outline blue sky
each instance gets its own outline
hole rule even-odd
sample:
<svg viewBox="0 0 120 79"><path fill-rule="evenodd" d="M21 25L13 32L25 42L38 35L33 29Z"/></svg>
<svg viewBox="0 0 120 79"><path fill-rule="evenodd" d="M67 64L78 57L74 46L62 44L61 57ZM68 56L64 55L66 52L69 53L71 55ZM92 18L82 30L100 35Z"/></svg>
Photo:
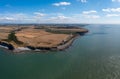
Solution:
<svg viewBox="0 0 120 79"><path fill-rule="evenodd" d="M104 23L111 24L119 24L120 18L120 0L0 0L0 23L99 23L106 24Z"/></svg>

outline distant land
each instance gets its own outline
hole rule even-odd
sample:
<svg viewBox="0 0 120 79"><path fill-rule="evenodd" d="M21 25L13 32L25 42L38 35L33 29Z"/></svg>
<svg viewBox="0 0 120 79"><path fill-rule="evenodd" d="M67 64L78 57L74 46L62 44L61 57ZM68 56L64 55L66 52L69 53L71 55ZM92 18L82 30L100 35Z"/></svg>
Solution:
<svg viewBox="0 0 120 79"><path fill-rule="evenodd" d="M83 27L87 25L85 24L80 24L82 25L78 24L1 24L0 27L0 46L13 51L14 52L29 51L33 50L34 51L46 51L51 50L49 51L59 50L63 50L69 47L77 36L82 35L83 35L89 31Z"/></svg>

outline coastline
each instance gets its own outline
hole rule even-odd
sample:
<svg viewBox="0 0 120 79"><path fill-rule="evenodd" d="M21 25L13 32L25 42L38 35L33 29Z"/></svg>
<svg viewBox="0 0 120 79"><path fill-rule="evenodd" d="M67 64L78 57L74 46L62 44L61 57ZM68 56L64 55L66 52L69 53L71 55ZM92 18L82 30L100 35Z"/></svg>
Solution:
<svg viewBox="0 0 120 79"><path fill-rule="evenodd" d="M8 47L0 45L0 48L8 49Z"/></svg>
<svg viewBox="0 0 120 79"><path fill-rule="evenodd" d="M8 29L10 29L6 31L8 32L6 35L7 36L3 35L4 37L1 38L0 43L0 47L4 48L8 50L10 50L15 53L17 53L25 51L34 51L36 52L43 51L41 52L46 51L60 51L65 50L65 49L70 47L73 42L76 38L76 37L81 36L83 36L86 32L87 34L88 30L84 28L76 27L66 27L68 26L64 27L44 27L40 28L42 27L28 26L30 27L26 26L28 27L21 27L17 28L17 27L11 29L10 27L3 27L2 26L1 31L0 33L3 34L3 29L5 32L7 28Z"/></svg>
<svg viewBox="0 0 120 79"><path fill-rule="evenodd" d="M14 53L18 53L26 51L31 51L38 52L42 51L40 52L47 51L61 51L65 50L65 49L70 47L75 39L79 36L81 35L76 35L70 39L68 39L70 40L65 43L61 45L55 46L57 47L52 47L47 50L40 49L36 48L34 48L34 50L31 49L27 47L21 47L15 48L12 50L10 50ZM0 48L5 48L3 49L9 50L9 47L7 46L0 45ZM41 47L45 49L47 48L43 47ZM5 43L5 42L4 41L4 43Z"/></svg>

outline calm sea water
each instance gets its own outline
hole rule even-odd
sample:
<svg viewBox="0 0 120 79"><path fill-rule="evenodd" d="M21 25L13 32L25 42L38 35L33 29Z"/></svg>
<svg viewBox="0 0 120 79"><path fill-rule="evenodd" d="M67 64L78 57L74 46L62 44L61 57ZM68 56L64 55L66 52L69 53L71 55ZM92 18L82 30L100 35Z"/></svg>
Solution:
<svg viewBox="0 0 120 79"><path fill-rule="evenodd" d="M84 28L90 29L89 30L90 32L84 36L76 39L70 48L64 51L57 52L39 53L29 53L15 54L11 54L6 51L2 49L0 49L0 79L120 79L120 25L89 25Z"/></svg>

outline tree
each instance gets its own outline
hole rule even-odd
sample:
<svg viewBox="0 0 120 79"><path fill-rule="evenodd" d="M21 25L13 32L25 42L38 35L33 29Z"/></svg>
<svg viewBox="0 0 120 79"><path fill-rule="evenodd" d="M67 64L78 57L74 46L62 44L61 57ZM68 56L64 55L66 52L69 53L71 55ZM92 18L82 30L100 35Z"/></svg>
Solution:
<svg viewBox="0 0 120 79"><path fill-rule="evenodd" d="M23 42L19 41L15 35L15 32L11 32L8 36L8 39L6 39L10 42L13 41L17 44L23 44Z"/></svg>

